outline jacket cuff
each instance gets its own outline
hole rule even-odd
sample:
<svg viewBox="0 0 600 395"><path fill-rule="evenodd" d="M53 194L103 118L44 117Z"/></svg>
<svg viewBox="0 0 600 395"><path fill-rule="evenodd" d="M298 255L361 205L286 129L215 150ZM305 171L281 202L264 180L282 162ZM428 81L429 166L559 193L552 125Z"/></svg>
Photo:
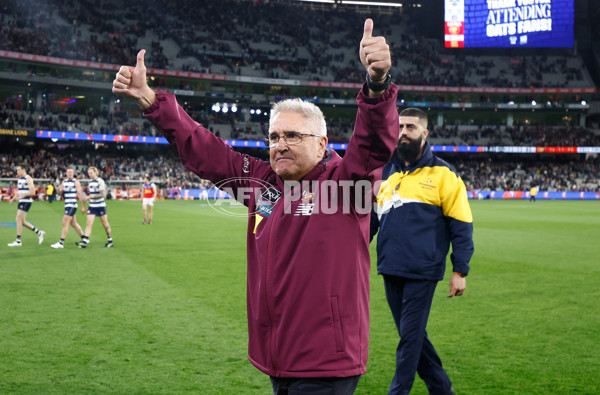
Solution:
<svg viewBox="0 0 600 395"><path fill-rule="evenodd" d="M362 101L368 104L375 104L389 100L393 96L397 94L399 88L393 82L384 93L377 97L369 97L369 89L365 81L363 85L361 90L358 95L357 99L359 102Z"/></svg>
<svg viewBox="0 0 600 395"><path fill-rule="evenodd" d="M156 93L156 99L153 104L148 107L144 110L143 111L143 115L145 116L150 114L155 111L159 108L159 103L160 101L164 101L166 100L165 93Z"/></svg>
<svg viewBox="0 0 600 395"><path fill-rule="evenodd" d="M459 264L457 265L453 265L453 272L462 273L460 274L467 275L469 272L470 268L468 264Z"/></svg>

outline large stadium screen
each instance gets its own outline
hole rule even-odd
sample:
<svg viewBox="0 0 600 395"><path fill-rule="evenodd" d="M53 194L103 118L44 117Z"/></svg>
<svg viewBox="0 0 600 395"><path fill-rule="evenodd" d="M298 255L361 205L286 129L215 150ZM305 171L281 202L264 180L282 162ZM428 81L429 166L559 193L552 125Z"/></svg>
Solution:
<svg viewBox="0 0 600 395"><path fill-rule="evenodd" d="M505 48L509 47L526 48L562 48L573 47L574 37L574 0L445 0L445 48Z"/></svg>

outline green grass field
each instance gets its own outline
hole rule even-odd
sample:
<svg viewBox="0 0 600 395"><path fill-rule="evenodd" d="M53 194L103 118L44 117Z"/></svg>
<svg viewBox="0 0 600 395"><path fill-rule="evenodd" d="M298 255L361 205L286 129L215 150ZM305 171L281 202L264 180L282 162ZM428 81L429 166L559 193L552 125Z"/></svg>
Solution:
<svg viewBox="0 0 600 395"><path fill-rule="evenodd" d="M196 201L158 201L153 226L143 226L140 201L109 201L108 212L116 247L103 249L106 236L98 220L95 225L88 249L76 249L77 234L71 229L63 251L49 248L60 236L63 203L35 202L27 219L48 233L41 247L32 231L24 230L22 248L6 247L15 238L15 228L0 228L0 394L172 394L191 393L214 394L272 394L268 378L248 363L245 299L245 219L222 215ZM447 299L448 277L439 284L427 330L459 394L600 394L600 203L596 201L472 201L475 224L475 254L465 296ZM361 380L356 394L385 394L394 369L394 353L398 338L385 299L381 280L372 269L370 354L367 373ZM0 202L0 222L14 221L17 206ZM412 394L427 394L424 384L417 378ZM78 214L79 223L84 225L84 217Z"/></svg>

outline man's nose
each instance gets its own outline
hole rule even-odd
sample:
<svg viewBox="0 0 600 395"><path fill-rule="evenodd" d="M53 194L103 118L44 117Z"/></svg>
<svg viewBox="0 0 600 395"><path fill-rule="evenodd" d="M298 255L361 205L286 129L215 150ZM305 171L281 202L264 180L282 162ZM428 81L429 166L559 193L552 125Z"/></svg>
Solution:
<svg viewBox="0 0 600 395"><path fill-rule="evenodd" d="M275 146L275 149L278 150L284 150L288 148L288 146L283 137L280 137Z"/></svg>

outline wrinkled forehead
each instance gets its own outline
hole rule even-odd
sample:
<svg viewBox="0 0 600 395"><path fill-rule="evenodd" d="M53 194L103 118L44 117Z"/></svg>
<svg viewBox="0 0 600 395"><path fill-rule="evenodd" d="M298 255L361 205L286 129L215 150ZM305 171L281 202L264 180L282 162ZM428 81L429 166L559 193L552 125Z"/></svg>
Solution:
<svg viewBox="0 0 600 395"><path fill-rule="evenodd" d="M419 126L425 129L427 127L425 123L425 120L422 120L415 116L400 116L399 119L399 123L401 127L405 125L410 125Z"/></svg>
<svg viewBox="0 0 600 395"><path fill-rule="evenodd" d="M277 113L271 120L269 126L269 132L276 132L293 131L302 132L309 129L309 123L307 119L303 114L295 112L286 111Z"/></svg>

